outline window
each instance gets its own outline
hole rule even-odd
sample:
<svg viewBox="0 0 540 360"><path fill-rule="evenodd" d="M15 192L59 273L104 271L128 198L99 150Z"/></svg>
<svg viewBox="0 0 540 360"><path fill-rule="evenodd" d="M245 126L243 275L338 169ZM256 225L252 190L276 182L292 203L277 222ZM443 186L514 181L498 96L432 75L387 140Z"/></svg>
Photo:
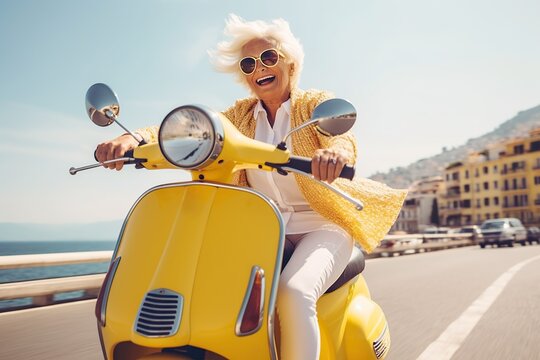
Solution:
<svg viewBox="0 0 540 360"><path fill-rule="evenodd" d="M494 213L493 216L495 218L499 218L499 213Z"/></svg>
<svg viewBox="0 0 540 360"><path fill-rule="evenodd" d="M540 141L533 141L535 142L531 142L530 147L530 151L532 152L536 151L540 151Z"/></svg>
<svg viewBox="0 0 540 360"><path fill-rule="evenodd" d="M497 173L498 171L498 166L496 165L494 165L493 170L494 173Z"/></svg>
<svg viewBox="0 0 540 360"><path fill-rule="evenodd" d="M525 163L524 161L520 161L518 162L513 162L512 165L512 171L514 171L521 170L525 168Z"/></svg>
<svg viewBox="0 0 540 360"><path fill-rule="evenodd" d="M509 190L509 184L507 179L504 180L504 185L503 190Z"/></svg>
<svg viewBox="0 0 540 360"><path fill-rule="evenodd" d="M475 177L478 177L479 175L479 169L477 169L479 168L475 169Z"/></svg>
<svg viewBox="0 0 540 360"><path fill-rule="evenodd" d="M484 174L488 174L489 171L487 166L484 166L483 168L483 172Z"/></svg>
<svg viewBox="0 0 540 360"><path fill-rule="evenodd" d="M494 205L499 205L499 198L498 197L494 197L493 199L494 203Z"/></svg>
<svg viewBox="0 0 540 360"><path fill-rule="evenodd" d="M484 198L484 206L489 206L490 204L490 199L488 198Z"/></svg>
<svg viewBox="0 0 540 360"><path fill-rule="evenodd" d="M470 192L470 186L471 185L467 184L465 185L464 186L464 192L466 193ZM540 181L540 176L539 179Z"/></svg>
<svg viewBox="0 0 540 360"><path fill-rule="evenodd" d="M540 183L540 176L536 176L535 175L534 180L535 185L539 185Z"/></svg>
<svg viewBox="0 0 540 360"><path fill-rule="evenodd" d="M453 173L452 174L452 180L459 180L459 172L455 172Z"/></svg>
<svg viewBox="0 0 540 360"><path fill-rule="evenodd" d="M471 206L471 201L468 199L464 200L462 202L462 207L465 208L470 208Z"/></svg>
<svg viewBox="0 0 540 360"><path fill-rule="evenodd" d="M489 190L489 184L488 182L484 182L483 185L484 190Z"/></svg>
<svg viewBox="0 0 540 360"><path fill-rule="evenodd" d="M480 208L481 207L481 203L480 199L477 199L476 202L476 208Z"/></svg>
<svg viewBox="0 0 540 360"><path fill-rule="evenodd" d="M453 202L453 205L455 209L458 209L459 207L459 203L457 200Z"/></svg>
<svg viewBox="0 0 540 360"><path fill-rule="evenodd" d="M493 183L494 189L498 189L498 182L496 179Z"/></svg>
<svg viewBox="0 0 540 360"><path fill-rule="evenodd" d="M449 181L450 179L450 175L448 174L446 174L446 181Z"/></svg>
<svg viewBox="0 0 540 360"><path fill-rule="evenodd" d="M490 219L491 217L489 213L486 214L486 219Z"/></svg>
<svg viewBox="0 0 540 360"><path fill-rule="evenodd" d="M513 186L512 189L517 189L518 187L517 182L517 178L514 178L512 182Z"/></svg>
<svg viewBox="0 0 540 360"><path fill-rule="evenodd" d="M514 153L517 154L523 154L524 152L524 145L517 145L515 146L514 147Z"/></svg>
<svg viewBox="0 0 540 360"><path fill-rule="evenodd" d="M467 170L465 170L465 178L468 179L469 177L469 171Z"/></svg>
<svg viewBox="0 0 540 360"><path fill-rule="evenodd" d="M526 178L522 178L521 181L522 179L522 189L526 189L527 187Z"/></svg>
<svg viewBox="0 0 540 360"><path fill-rule="evenodd" d="M475 184L475 191L478 192L480 191L480 185L479 184Z"/></svg>

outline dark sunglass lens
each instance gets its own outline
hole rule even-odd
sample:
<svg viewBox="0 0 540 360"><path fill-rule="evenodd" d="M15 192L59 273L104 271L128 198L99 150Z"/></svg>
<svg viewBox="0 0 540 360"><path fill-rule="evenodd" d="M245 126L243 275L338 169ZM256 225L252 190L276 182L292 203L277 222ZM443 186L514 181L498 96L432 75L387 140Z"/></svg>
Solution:
<svg viewBox="0 0 540 360"><path fill-rule="evenodd" d="M255 59L251 58L245 58L240 61L240 66L243 72L247 74L249 74L253 72L255 68Z"/></svg>
<svg viewBox="0 0 540 360"><path fill-rule="evenodd" d="M263 52L260 57L263 64L267 66L272 66L276 65L279 59L279 56L276 50L270 49Z"/></svg>

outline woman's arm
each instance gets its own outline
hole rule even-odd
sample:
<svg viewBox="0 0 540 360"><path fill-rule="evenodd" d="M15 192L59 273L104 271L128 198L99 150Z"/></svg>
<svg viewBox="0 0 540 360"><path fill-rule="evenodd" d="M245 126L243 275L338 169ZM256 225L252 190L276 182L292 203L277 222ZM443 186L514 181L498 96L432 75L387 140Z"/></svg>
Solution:
<svg viewBox="0 0 540 360"><path fill-rule="evenodd" d="M123 134L111 140L102 143L97 146L95 153L96 159L100 162L106 161L122 157L126 152L133 149L139 145L139 141L135 140L130 134ZM140 137L148 143L158 142L158 126L150 126L152 127L142 128L135 131L135 135ZM124 162L120 161L103 166L107 167L105 168L120 170L123 168Z"/></svg>

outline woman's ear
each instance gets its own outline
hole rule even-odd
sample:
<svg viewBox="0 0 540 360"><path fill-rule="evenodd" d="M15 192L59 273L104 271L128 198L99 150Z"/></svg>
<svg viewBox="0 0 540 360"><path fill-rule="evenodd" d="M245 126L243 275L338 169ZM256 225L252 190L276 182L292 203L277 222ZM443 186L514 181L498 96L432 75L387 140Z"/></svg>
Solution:
<svg viewBox="0 0 540 360"><path fill-rule="evenodd" d="M289 72L289 76L292 76L294 72L294 63L291 63L290 66Z"/></svg>

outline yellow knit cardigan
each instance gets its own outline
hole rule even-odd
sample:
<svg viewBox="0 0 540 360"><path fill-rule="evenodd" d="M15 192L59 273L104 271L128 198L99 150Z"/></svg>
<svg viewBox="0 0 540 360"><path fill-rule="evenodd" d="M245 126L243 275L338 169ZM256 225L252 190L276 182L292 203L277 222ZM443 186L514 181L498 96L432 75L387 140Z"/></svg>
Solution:
<svg viewBox="0 0 540 360"><path fill-rule="evenodd" d="M362 246L365 251L370 252L376 247L396 220L407 192L403 190L392 189L384 184L367 179L357 177L352 181L341 179L335 180L332 184L341 190L362 201L365 207L360 212L350 203L321 185L302 176L294 174L299 187L312 209L344 229ZM350 159L356 159L357 152L355 138L350 132L334 137L327 137L321 134L311 126L292 135L294 155L312 157L316 149L330 148L347 152ZM291 93L291 128L294 128L309 120L315 106L321 102L331 97L329 93L315 90L304 91L296 88ZM256 122L254 116L254 108L257 103L258 99L254 98L240 99L230 108L224 111L224 115L247 137L254 138ZM157 127L152 127L136 130L149 142L157 141ZM233 183L240 186L249 186L245 170L235 173Z"/></svg>

